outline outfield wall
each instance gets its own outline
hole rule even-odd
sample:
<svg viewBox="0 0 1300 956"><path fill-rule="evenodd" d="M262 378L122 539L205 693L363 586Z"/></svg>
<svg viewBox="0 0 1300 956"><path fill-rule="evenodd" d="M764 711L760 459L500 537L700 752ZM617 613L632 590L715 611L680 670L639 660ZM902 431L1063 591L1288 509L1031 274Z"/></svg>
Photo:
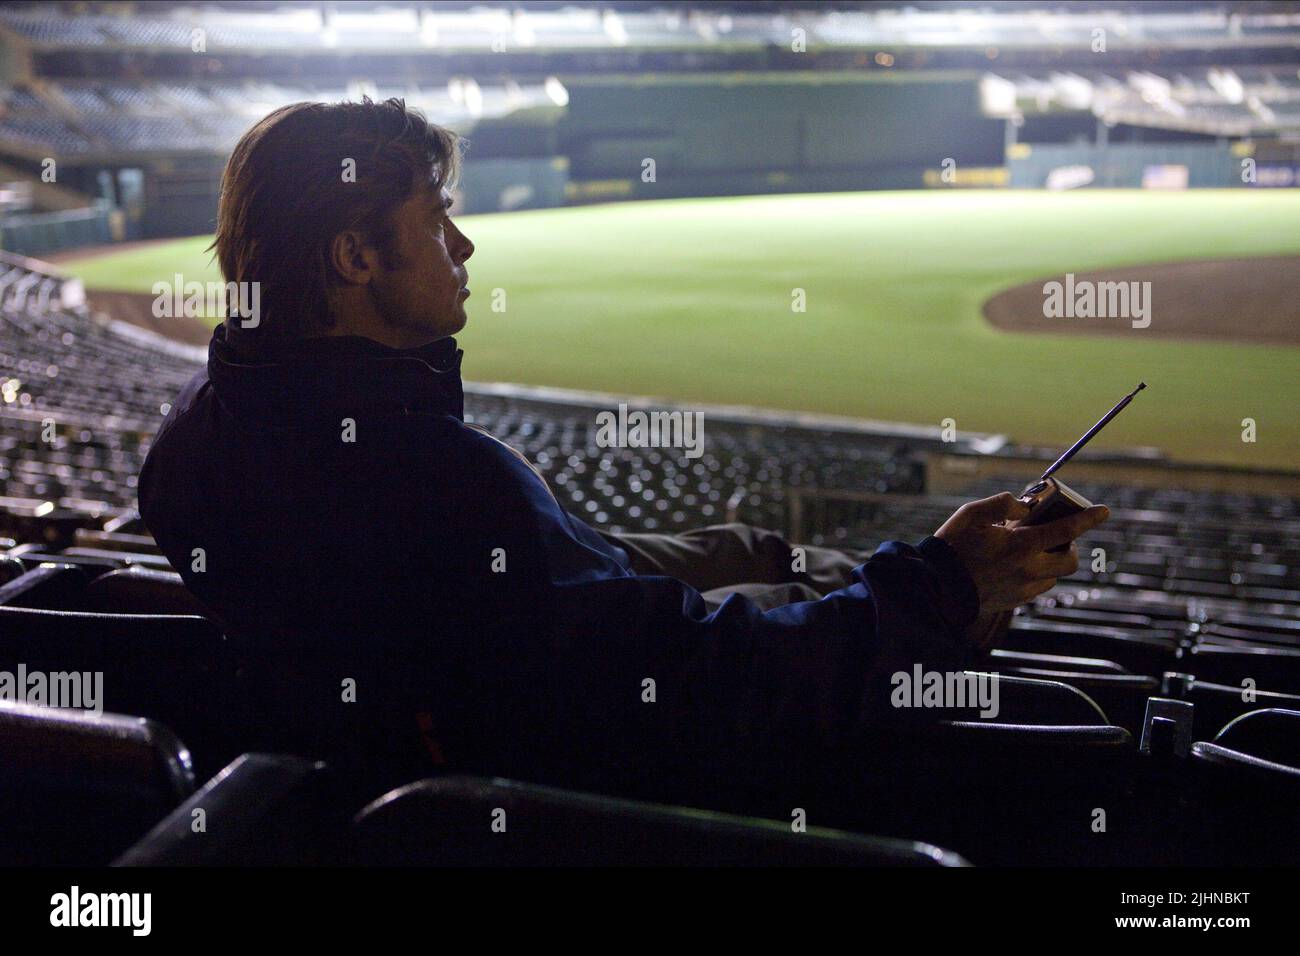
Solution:
<svg viewBox="0 0 1300 956"><path fill-rule="evenodd" d="M760 77L696 79L664 78L583 81L571 84L569 108L560 128L559 146L570 157L570 175L580 190L583 183L604 183L610 198L653 198L754 193L922 187L924 170L937 168L948 157L961 166L1002 166L1004 123L980 115L977 79L920 78L903 81L835 76L799 79ZM653 178L648 177L646 160L653 160Z"/></svg>
<svg viewBox="0 0 1300 956"><path fill-rule="evenodd" d="M1242 159L1248 159L1233 142L1221 141L1206 143L1114 143L1106 145L1086 144L1015 144L1008 152L1009 185L1014 188L1044 188L1053 171L1082 166L1092 171L1093 179L1088 185L1100 188L1142 188L1148 171L1162 167L1186 167L1188 188L1244 187Z"/></svg>
<svg viewBox="0 0 1300 956"><path fill-rule="evenodd" d="M121 213L102 205L88 208L7 216L0 224L0 250L26 256L36 256L65 249L104 244L122 239Z"/></svg>

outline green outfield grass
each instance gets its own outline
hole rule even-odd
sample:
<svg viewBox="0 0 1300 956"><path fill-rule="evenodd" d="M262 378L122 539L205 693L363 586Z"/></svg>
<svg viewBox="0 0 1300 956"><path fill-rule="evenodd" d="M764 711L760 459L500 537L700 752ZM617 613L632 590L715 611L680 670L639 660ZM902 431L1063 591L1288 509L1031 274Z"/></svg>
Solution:
<svg viewBox="0 0 1300 956"><path fill-rule="evenodd" d="M1300 467L1300 349L1224 343L1172 343L1142 333L1104 338L1007 333L991 328L980 315L981 303L1000 289L1047 275L1153 262L1300 252L1300 191L1221 191L1176 192L898 192L665 201L463 217L458 221L479 247L471 263L470 325L461 336L467 378L815 411L928 424L952 417L960 430L1003 431L1017 439L1059 445L1071 440L1142 378L1151 388L1097 440L1103 446L1155 445L1182 459L1260 466ZM144 290L179 271L188 279L219 278L204 249L206 237L66 264L90 287ZM1258 422L1258 443L1241 442L1241 420ZM791 311L793 289L806 290L807 312ZM494 313L492 289L504 289L506 310Z"/></svg>

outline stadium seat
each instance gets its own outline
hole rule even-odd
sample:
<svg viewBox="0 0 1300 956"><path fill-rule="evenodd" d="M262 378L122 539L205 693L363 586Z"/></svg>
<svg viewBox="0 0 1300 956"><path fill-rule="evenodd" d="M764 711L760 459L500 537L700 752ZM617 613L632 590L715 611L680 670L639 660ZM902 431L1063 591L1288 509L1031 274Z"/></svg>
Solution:
<svg viewBox="0 0 1300 956"><path fill-rule="evenodd" d="M1283 693L1265 689L1254 689L1248 694L1241 685L1219 684L1187 674L1168 672L1162 676L1161 696L1192 702L1195 708L1194 732L1197 739L1203 740L1211 737L1222 727L1241 715L1260 708L1273 708L1300 710L1300 695Z"/></svg>
<svg viewBox="0 0 1300 956"><path fill-rule="evenodd" d="M63 550L60 554L67 559L88 558L112 562L119 567L143 566L163 570L171 570L170 563L161 555L135 551L116 551L96 548L73 546Z"/></svg>
<svg viewBox="0 0 1300 956"><path fill-rule="evenodd" d="M106 533L132 535L138 537L143 537L150 534L137 511L128 510L104 522L103 529Z"/></svg>
<svg viewBox="0 0 1300 956"><path fill-rule="evenodd" d="M1104 712L1085 692L1064 682L984 673L998 678L999 698L998 714L987 718L977 717L969 711L955 719L941 719L931 728L928 743L943 749L982 750L991 758L1018 757L1023 750L1042 748L1065 750L1100 747L1125 747L1131 744L1131 736L1121 727L1111 724Z"/></svg>
<svg viewBox="0 0 1300 956"><path fill-rule="evenodd" d="M1114 722L1133 733L1140 726L1146 698L1159 691L1159 682L1153 677L1128 673L1122 666L1114 662L1095 659L1001 651L993 651L988 665L1000 673L1062 682L1083 692L1093 699Z"/></svg>
<svg viewBox="0 0 1300 956"><path fill-rule="evenodd" d="M388 865L673 865L854 865L965 866L959 856L928 844L863 836L813 827L799 834L787 823L589 795L505 780L452 776L415 782L385 795L359 813L355 826L358 858L362 863Z"/></svg>
<svg viewBox="0 0 1300 956"><path fill-rule="evenodd" d="M45 549L20 545L8 553L22 562L29 570L37 568L43 564L55 564L75 566L82 569L89 579L122 567L121 563L102 558L82 555L71 555L60 552L53 552Z"/></svg>
<svg viewBox="0 0 1300 956"><path fill-rule="evenodd" d="M84 570L74 565L51 563L39 566L0 586L0 606L62 610L80 610L80 598L87 582Z"/></svg>
<svg viewBox="0 0 1300 956"><path fill-rule="evenodd" d="M1198 813L1200 844L1195 862L1237 865L1265 865L1294 866L1300 839L1300 711L1271 708L1246 713L1227 724L1212 740L1192 743L1190 764L1193 773L1190 797Z"/></svg>
<svg viewBox="0 0 1300 956"><path fill-rule="evenodd" d="M1179 645L1178 635L1169 630L1126 629L1110 626L1072 624L1015 618L1003 644L1007 649L1035 653L1053 653L1104 659L1119 663L1133 673L1159 673L1172 663Z"/></svg>
<svg viewBox="0 0 1300 956"><path fill-rule="evenodd" d="M1192 741L1194 705L1185 701L1154 697L1148 700L1142 726L1139 752L1160 760L1187 757Z"/></svg>
<svg viewBox="0 0 1300 956"><path fill-rule="evenodd" d="M1239 716L1223 727L1213 740L1215 745L1251 755L1260 759L1300 768L1300 709L1262 708Z"/></svg>
<svg viewBox="0 0 1300 956"><path fill-rule="evenodd" d="M26 566L18 559L5 554L0 554L0 585L4 585L27 572Z"/></svg>
<svg viewBox="0 0 1300 956"><path fill-rule="evenodd" d="M237 736L246 719L241 717L242 703L233 690L232 668L223 634L213 622L195 615L103 614L0 606L0 668L12 670L21 663L30 671L103 673L103 708L158 720L185 736L204 760L227 761L240 752Z"/></svg>
<svg viewBox="0 0 1300 956"><path fill-rule="evenodd" d="M5 865L102 865L137 838L194 789L194 778L187 749L167 728L151 721L108 713L99 716L0 701L0 861Z"/></svg>
<svg viewBox="0 0 1300 956"><path fill-rule="evenodd" d="M159 550L153 536L79 528L74 533L74 547L95 548L115 552L134 552L143 554L160 555Z"/></svg>
<svg viewBox="0 0 1300 956"><path fill-rule="evenodd" d="M989 670L1005 671L1020 668L1030 669L1037 668L1066 671L1076 673L1109 674L1123 675L1129 672L1116 662L1097 658L1090 658L1051 654L1038 654L996 648L989 653Z"/></svg>
<svg viewBox="0 0 1300 956"><path fill-rule="evenodd" d="M1300 647L1295 649L1244 644L1219 644L1201 643L1191 648L1179 664L1179 669L1191 670L1197 678L1223 684L1242 686L1244 681L1253 681L1255 686L1290 694L1300 694Z"/></svg>
<svg viewBox="0 0 1300 956"><path fill-rule="evenodd" d="M209 611L185 586L178 573L137 566L131 566L99 576L86 587L82 598L85 611L129 614L208 615Z"/></svg>
<svg viewBox="0 0 1300 956"><path fill-rule="evenodd" d="M340 864L341 838L350 813L336 803L326 765L289 755L244 754L222 770L113 862L115 866L212 866L309 864Z"/></svg>
<svg viewBox="0 0 1300 956"><path fill-rule="evenodd" d="M999 713L983 722L1042 726L1087 725L1107 725L1107 716L1087 694L1061 681L1014 676L997 672ZM968 712L955 714L953 719L960 721L972 720ZM971 671L978 676L993 676L992 672Z"/></svg>
<svg viewBox="0 0 1300 956"><path fill-rule="evenodd" d="M1130 733L1112 723L1088 695L1062 682L998 675L998 714L986 719L971 711L900 712L900 720L873 727L859 748L850 748L828 763L814 779L792 790L803 794L809 817L846 829L895 836L906 835L953 849L977 865L1017 862L1060 863L1092 858L1100 862L1120 858L1115 842L1094 841L1087 817L1095 807L1121 805L1137 756Z"/></svg>

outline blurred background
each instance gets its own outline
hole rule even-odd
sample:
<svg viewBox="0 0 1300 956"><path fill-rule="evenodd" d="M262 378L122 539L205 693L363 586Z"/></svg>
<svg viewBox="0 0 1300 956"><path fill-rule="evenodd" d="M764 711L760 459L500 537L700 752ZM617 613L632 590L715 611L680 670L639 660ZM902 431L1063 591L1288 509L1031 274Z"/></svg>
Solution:
<svg viewBox="0 0 1300 956"><path fill-rule="evenodd" d="M596 524L661 529L742 515L799 530L791 499L822 491L942 490L940 477L1051 454L1071 441L1141 379L1152 386L1078 461L1081 469L1119 455L1127 479L1172 465L1246 472L1242 487L1289 491L1300 442L1296 405L1300 351L1300 10L1288 3L398 3L9 3L0 12L0 239L7 260L6 301L80 322L68 335L110 329L113 348L145 348L169 357L142 379L129 355L116 365L53 332L5 342L0 414L33 427L53 410L61 435L77 410L109 415L145 449L170 397L201 360L214 318L156 317L154 282L219 280L209 245L223 164L237 138L268 111L292 101L400 97L465 136L467 164L458 192L461 227L475 240L465 373L476 384L470 410L520 444ZM709 412L712 447L680 490L672 455L587 455L589 411L633 396ZM1043 286L1066 278L1147 284L1150 318L1046 316ZM132 503L135 449L111 472L6 475L10 496ZM921 462L930 453L958 456L945 470Z"/></svg>

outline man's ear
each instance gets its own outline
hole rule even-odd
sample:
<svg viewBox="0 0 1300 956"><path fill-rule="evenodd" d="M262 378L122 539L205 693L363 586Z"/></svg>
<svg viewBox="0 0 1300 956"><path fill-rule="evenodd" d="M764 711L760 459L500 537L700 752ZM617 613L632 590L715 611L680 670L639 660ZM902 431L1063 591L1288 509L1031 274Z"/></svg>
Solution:
<svg viewBox="0 0 1300 956"><path fill-rule="evenodd" d="M379 257L377 251L367 242L362 234L355 230L345 230L335 235L329 246L329 260L332 267L344 284L361 285L368 284L379 266Z"/></svg>

